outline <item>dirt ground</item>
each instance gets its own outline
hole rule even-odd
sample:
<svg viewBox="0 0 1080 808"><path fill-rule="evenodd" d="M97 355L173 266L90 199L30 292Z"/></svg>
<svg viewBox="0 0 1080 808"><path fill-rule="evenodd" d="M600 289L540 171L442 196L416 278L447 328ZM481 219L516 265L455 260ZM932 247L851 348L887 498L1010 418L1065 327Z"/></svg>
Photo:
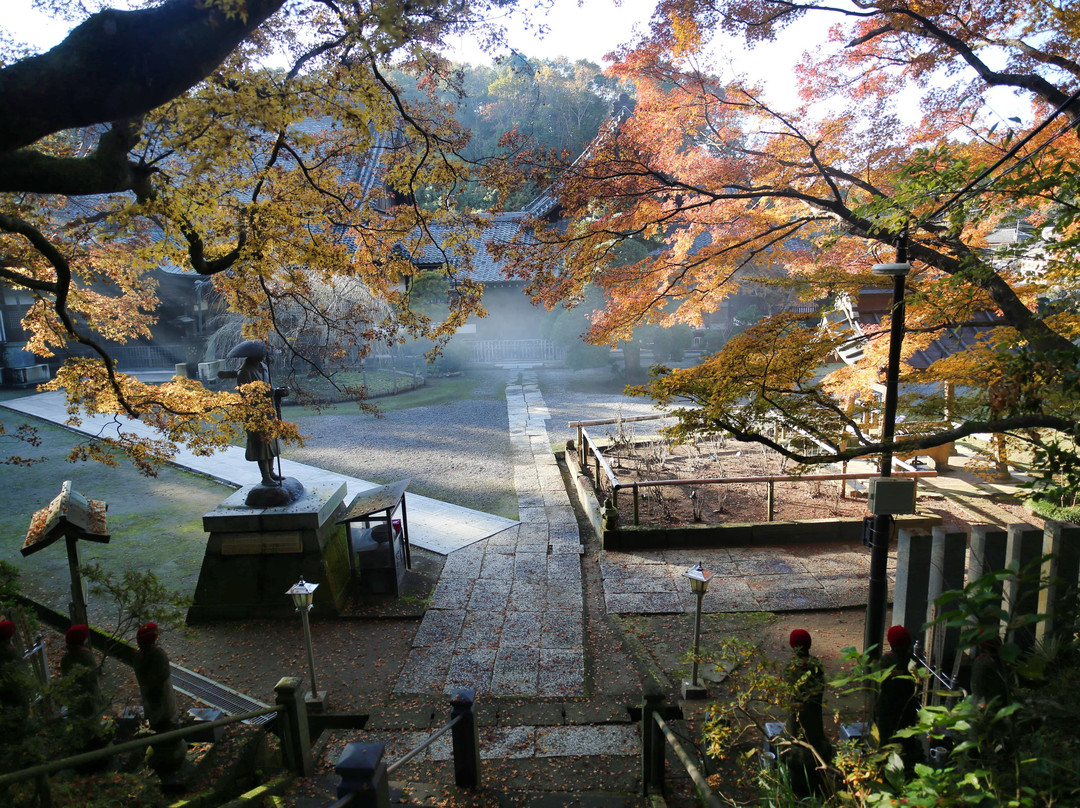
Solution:
<svg viewBox="0 0 1080 808"><path fill-rule="evenodd" d="M621 484L639 481L709 479L744 477L778 476L790 473L791 465L780 455L760 445L727 439L675 446L660 440L635 446L613 446L604 453ZM762 522L768 518L768 484L763 482L703 483L641 488L640 524L660 526ZM833 517L862 518L867 512L866 491L845 490L843 481L821 480L775 482L773 489L773 519L777 521L823 519ZM985 517L972 513L957 503L922 487L918 501L919 512L941 515L947 524L966 527L985 521ZM1018 502L998 501L998 506L1015 513L1015 522L1031 519ZM832 472L812 469L808 474L824 474Z"/></svg>

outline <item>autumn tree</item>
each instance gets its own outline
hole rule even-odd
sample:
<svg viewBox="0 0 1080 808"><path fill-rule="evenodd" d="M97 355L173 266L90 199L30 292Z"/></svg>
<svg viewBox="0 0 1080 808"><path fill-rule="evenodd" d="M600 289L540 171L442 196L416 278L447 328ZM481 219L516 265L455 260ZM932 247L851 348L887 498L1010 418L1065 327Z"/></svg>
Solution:
<svg viewBox="0 0 1080 808"><path fill-rule="evenodd" d="M471 221L457 213L454 197L467 181L466 163L459 158L468 135L433 97L407 102L386 78L390 63L440 81L448 68L434 50L446 35L484 25L485 12L510 6L514 0L345 2L326 0L147 0L112 9L106 0L60 2L41 0L38 6L77 23L61 44L42 54L3 38L0 66L0 283L34 297L23 324L30 334L27 350L46 358L81 346L83 355L66 359L52 386L66 391L73 413L105 412L137 417L164 429L161 441L123 443L147 471L181 444L206 453L242 434L245 421L266 417L232 393L209 393L192 379L151 387L117 371L109 346L149 336L159 302L152 269L171 264L211 280L219 296L244 320L244 337L270 340L288 355L288 366L316 372L346 356L362 354L373 340L396 341L415 334L443 343L466 317L481 310L479 289L464 283L447 318L437 322L411 309L405 280L414 270L409 256L429 244L433 224L457 228L463 237L441 243L451 267L468 261ZM415 200L418 186L442 189L423 209ZM360 286L364 294L336 295L333 290ZM82 452L107 457L98 445ZM295 340L297 329L312 338Z"/></svg>
<svg viewBox="0 0 1080 808"><path fill-rule="evenodd" d="M695 323L747 283L772 284L814 302L882 283L870 266L905 259L911 263L905 350L908 354L958 330L978 326L975 342L921 371L906 367L902 381L922 384L903 401L910 420L951 422L895 443L897 450L929 447L977 433L1006 433L1034 445L1049 469L1070 458L1077 425L1077 177L1080 65L1074 58L1078 16L1061 4L876 2L824 4L771 0L661 0L646 36L619 52L613 75L636 86L636 110L554 185L567 225L539 221L523 232L511 255L533 294L552 305L581 299L587 284L600 284L609 303L592 325L591 340L611 344L645 321ZM821 379L818 372L848 335L828 336L806 317L781 313L740 334L701 366L657 377L648 390L659 402L679 408L681 435L721 430L771 445L799 462L825 462L878 453L883 448L848 404L853 394L876 409L870 390L882 382L888 319L869 338L863 361ZM829 39L804 55L796 77L803 102L786 111L768 103L751 78L720 83L706 53L714 32L734 35L750 46L818 16L832 19ZM778 419L818 437L829 450L813 458L771 439L768 426ZM1009 251L990 251L987 234L1020 218L1034 237ZM616 260L620 243L642 237L663 241L663 248L628 266ZM1019 118L994 116L988 94L1005 88L1028 105ZM959 394L950 412L943 412L940 383L951 382ZM910 99L903 117L895 105L899 97Z"/></svg>
<svg viewBox="0 0 1080 808"><path fill-rule="evenodd" d="M618 83L593 62L564 58L534 59L516 52L494 58L491 64L452 64L445 80L435 87L437 97L451 109L455 120L471 134L468 144L462 151L462 158L473 164L499 166L517 150L529 146L559 155L575 157L594 137L610 111L612 100L618 96ZM499 171L478 173L474 185L457 199L465 207L480 210L502 209L514 210L530 202L539 189L529 182L519 186L502 198L503 182ZM394 70L391 77L405 89L406 98L419 98L424 91L414 76ZM514 133L508 146L505 135Z"/></svg>

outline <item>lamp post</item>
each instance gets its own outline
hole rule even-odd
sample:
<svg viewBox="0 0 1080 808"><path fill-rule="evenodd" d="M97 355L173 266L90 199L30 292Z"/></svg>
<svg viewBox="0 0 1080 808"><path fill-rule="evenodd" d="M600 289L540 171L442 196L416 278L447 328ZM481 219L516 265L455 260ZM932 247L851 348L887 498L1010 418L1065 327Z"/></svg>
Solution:
<svg viewBox="0 0 1080 808"><path fill-rule="evenodd" d="M888 362L886 375L884 408L882 426L882 442L886 447L881 456L880 474L883 479L891 476L893 454L891 445L894 440L901 350L904 332L905 302L905 279L911 268L906 259L906 241L902 238L897 250L897 259L895 263L876 264L871 268L874 274L893 277L894 281ZM869 588L864 630L864 650L872 661L880 657L884 640L886 613L888 601L887 564L893 517L889 514L876 514L873 518Z"/></svg>
<svg viewBox="0 0 1080 808"><path fill-rule="evenodd" d="M324 707L326 694L318 692L315 670L313 650L310 628L309 613L313 605L314 594L319 584L305 582L302 577L299 582L291 587L286 593L291 597L296 611L300 613L304 631L306 648L309 664L311 692L306 700L309 711L320 712Z"/></svg>
<svg viewBox="0 0 1080 808"><path fill-rule="evenodd" d="M700 562L683 575L689 579L692 591L697 596L693 648L692 675L690 681L684 681L682 687L682 699L703 699L707 697L707 690L698 681L700 633L701 628L702 602L710 581L713 576L713 572L703 568Z"/></svg>

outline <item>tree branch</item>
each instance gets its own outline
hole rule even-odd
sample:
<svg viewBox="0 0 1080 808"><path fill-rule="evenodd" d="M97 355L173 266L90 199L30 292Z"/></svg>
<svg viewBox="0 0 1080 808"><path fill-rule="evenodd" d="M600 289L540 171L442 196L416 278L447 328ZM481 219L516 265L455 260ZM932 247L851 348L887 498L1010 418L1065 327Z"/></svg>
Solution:
<svg viewBox="0 0 1080 808"><path fill-rule="evenodd" d="M28 146L45 136L76 127L137 117L175 98L209 75L238 45L283 5L286 0L246 0L244 15L225 13L217 4L198 0L168 0L158 7L130 11L104 10L94 14L71 32L65 40L47 53L24 59L0 69L0 155Z"/></svg>

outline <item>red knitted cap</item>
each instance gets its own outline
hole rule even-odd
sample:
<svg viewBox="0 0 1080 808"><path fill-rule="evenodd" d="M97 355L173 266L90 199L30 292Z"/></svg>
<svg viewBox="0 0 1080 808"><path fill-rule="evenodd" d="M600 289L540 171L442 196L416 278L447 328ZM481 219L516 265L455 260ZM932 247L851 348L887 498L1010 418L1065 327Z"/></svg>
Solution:
<svg viewBox="0 0 1080 808"><path fill-rule="evenodd" d="M80 645L86 642L90 635L90 630L86 624L77 624L69 628L66 633L65 638L68 645Z"/></svg>
<svg viewBox="0 0 1080 808"><path fill-rule="evenodd" d="M7 639L13 637L16 632L15 624L9 620L0 621L0 638Z"/></svg>
<svg viewBox="0 0 1080 808"><path fill-rule="evenodd" d="M906 628L900 625L895 625L888 629L886 639L891 647L910 647L912 644L912 637Z"/></svg>
<svg viewBox="0 0 1080 808"><path fill-rule="evenodd" d="M136 637L138 645L149 645L154 643L158 637L158 628L154 622L148 622L140 627L137 631Z"/></svg>
<svg viewBox="0 0 1080 808"><path fill-rule="evenodd" d="M789 636L789 643L792 648L803 648L808 650L811 646L812 641L810 633L803 629L794 629Z"/></svg>

